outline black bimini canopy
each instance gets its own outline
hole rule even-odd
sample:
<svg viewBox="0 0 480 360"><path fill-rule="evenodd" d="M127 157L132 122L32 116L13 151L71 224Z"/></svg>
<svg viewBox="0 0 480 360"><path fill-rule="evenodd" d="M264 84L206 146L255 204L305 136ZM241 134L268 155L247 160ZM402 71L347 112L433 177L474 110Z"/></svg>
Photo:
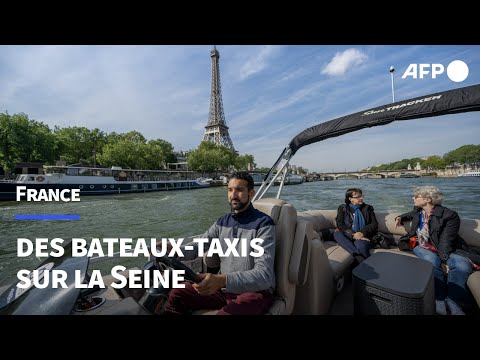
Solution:
<svg viewBox="0 0 480 360"><path fill-rule="evenodd" d="M255 195L254 200L261 198L283 170L283 178L285 178L288 163L293 156L301 147L327 139L370 127L385 125L398 120L407 120L480 110L480 84L470 86L419 97L390 104L335 119L307 128L292 139L265 177L260 188ZM276 197L278 198L281 191L281 186Z"/></svg>
<svg viewBox="0 0 480 360"><path fill-rule="evenodd" d="M475 85L452 90L446 91L394 103L349 115L325 122L311 127L303 131L293 138L289 145L292 156L303 146L365 128L388 124L394 121L436 116L464 112L480 110L480 85Z"/></svg>

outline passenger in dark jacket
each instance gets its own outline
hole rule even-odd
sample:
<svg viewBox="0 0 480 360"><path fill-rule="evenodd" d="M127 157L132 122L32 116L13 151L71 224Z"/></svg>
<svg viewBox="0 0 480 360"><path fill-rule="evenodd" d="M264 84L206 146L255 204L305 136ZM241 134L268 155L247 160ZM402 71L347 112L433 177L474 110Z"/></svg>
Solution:
<svg viewBox="0 0 480 360"><path fill-rule="evenodd" d="M462 307L470 307L472 300L467 285L467 280L473 269L469 259L454 252L462 247L464 241L458 234L460 226L460 218L456 212L441 205L445 196L435 187L424 186L415 189L413 200L415 208L412 212L403 214L396 218L396 226L400 225L405 221L412 221L411 230L399 240L399 248L404 251L413 249L415 255L432 263L434 267L436 306L437 313L447 315L447 307L453 315L464 315Z"/></svg>
<svg viewBox="0 0 480 360"><path fill-rule="evenodd" d="M361 188L351 188L346 191L345 198L345 203L339 206L336 219L337 224L337 228L334 234L335 241L343 248L355 257L359 263L370 256L369 250L376 245L369 240L377 234L378 224L373 207L363 202L364 198Z"/></svg>

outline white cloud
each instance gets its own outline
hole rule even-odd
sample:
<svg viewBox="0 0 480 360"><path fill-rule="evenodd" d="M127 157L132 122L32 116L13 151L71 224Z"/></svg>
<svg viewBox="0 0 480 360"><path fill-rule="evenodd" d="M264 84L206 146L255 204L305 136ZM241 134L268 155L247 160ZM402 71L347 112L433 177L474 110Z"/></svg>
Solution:
<svg viewBox="0 0 480 360"><path fill-rule="evenodd" d="M353 66L362 64L364 62L368 59L368 56L361 51L357 49L352 48L346 50L342 52L336 53L332 60L325 66L321 73L332 76L337 76L345 74L347 70Z"/></svg>
<svg viewBox="0 0 480 360"><path fill-rule="evenodd" d="M274 53L278 51L277 47L271 46L264 46L260 51L255 57L248 61L241 67L240 72L240 80L244 80L251 76L264 70L268 65L268 61L274 54Z"/></svg>
<svg viewBox="0 0 480 360"><path fill-rule="evenodd" d="M259 122L263 119L271 115L281 111L303 101L310 96L318 88L319 84L315 84L306 88L299 89L290 95L282 99L277 99L269 98L268 102L252 104L249 110L244 111L242 114L232 119L234 123L239 124L235 126L238 129L249 127L253 124Z"/></svg>
<svg viewBox="0 0 480 360"><path fill-rule="evenodd" d="M280 82L285 81L290 81L294 79L299 78L308 74L308 70L302 67L299 68L294 70L281 75L281 76L279 80Z"/></svg>

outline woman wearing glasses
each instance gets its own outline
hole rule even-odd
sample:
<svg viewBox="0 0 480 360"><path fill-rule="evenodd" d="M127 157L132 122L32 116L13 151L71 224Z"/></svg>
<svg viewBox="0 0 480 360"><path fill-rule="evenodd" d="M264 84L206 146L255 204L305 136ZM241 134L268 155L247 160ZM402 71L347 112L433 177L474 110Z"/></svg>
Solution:
<svg viewBox="0 0 480 360"><path fill-rule="evenodd" d="M351 254L359 263L366 259L370 254L369 250L376 245L369 240L377 234L378 227L378 223L372 206L364 203L364 196L361 189L357 188L351 188L346 190L345 199L345 203L339 206L336 219L337 224L337 228L334 234L335 241L343 248Z"/></svg>
<svg viewBox="0 0 480 360"><path fill-rule="evenodd" d="M444 198L443 194L435 187L425 186L415 188L413 199L414 205L414 211L396 217L396 226L400 226L405 221L411 221L411 230L399 240L398 246L402 251L412 250L415 255L432 263L434 267L436 310L438 314L447 315L447 306L452 315L464 315L461 306L468 306L471 302L471 297L467 288L467 280L473 269L470 260L454 252L466 243L458 234L460 226L460 218L456 212L441 205Z"/></svg>

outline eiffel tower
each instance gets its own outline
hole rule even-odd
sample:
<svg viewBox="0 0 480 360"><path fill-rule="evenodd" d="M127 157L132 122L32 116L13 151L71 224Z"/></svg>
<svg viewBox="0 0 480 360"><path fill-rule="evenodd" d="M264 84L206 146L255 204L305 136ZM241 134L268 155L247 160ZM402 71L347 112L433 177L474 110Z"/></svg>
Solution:
<svg viewBox="0 0 480 360"><path fill-rule="evenodd" d="M211 97L210 102L209 117L207 125L205 127L205 133L202 141L211 141L218 145L222 145L232 150L235 150L226 125L222 100L219 67L219 53L215 45L210 53L212 64Z"/></svg>

